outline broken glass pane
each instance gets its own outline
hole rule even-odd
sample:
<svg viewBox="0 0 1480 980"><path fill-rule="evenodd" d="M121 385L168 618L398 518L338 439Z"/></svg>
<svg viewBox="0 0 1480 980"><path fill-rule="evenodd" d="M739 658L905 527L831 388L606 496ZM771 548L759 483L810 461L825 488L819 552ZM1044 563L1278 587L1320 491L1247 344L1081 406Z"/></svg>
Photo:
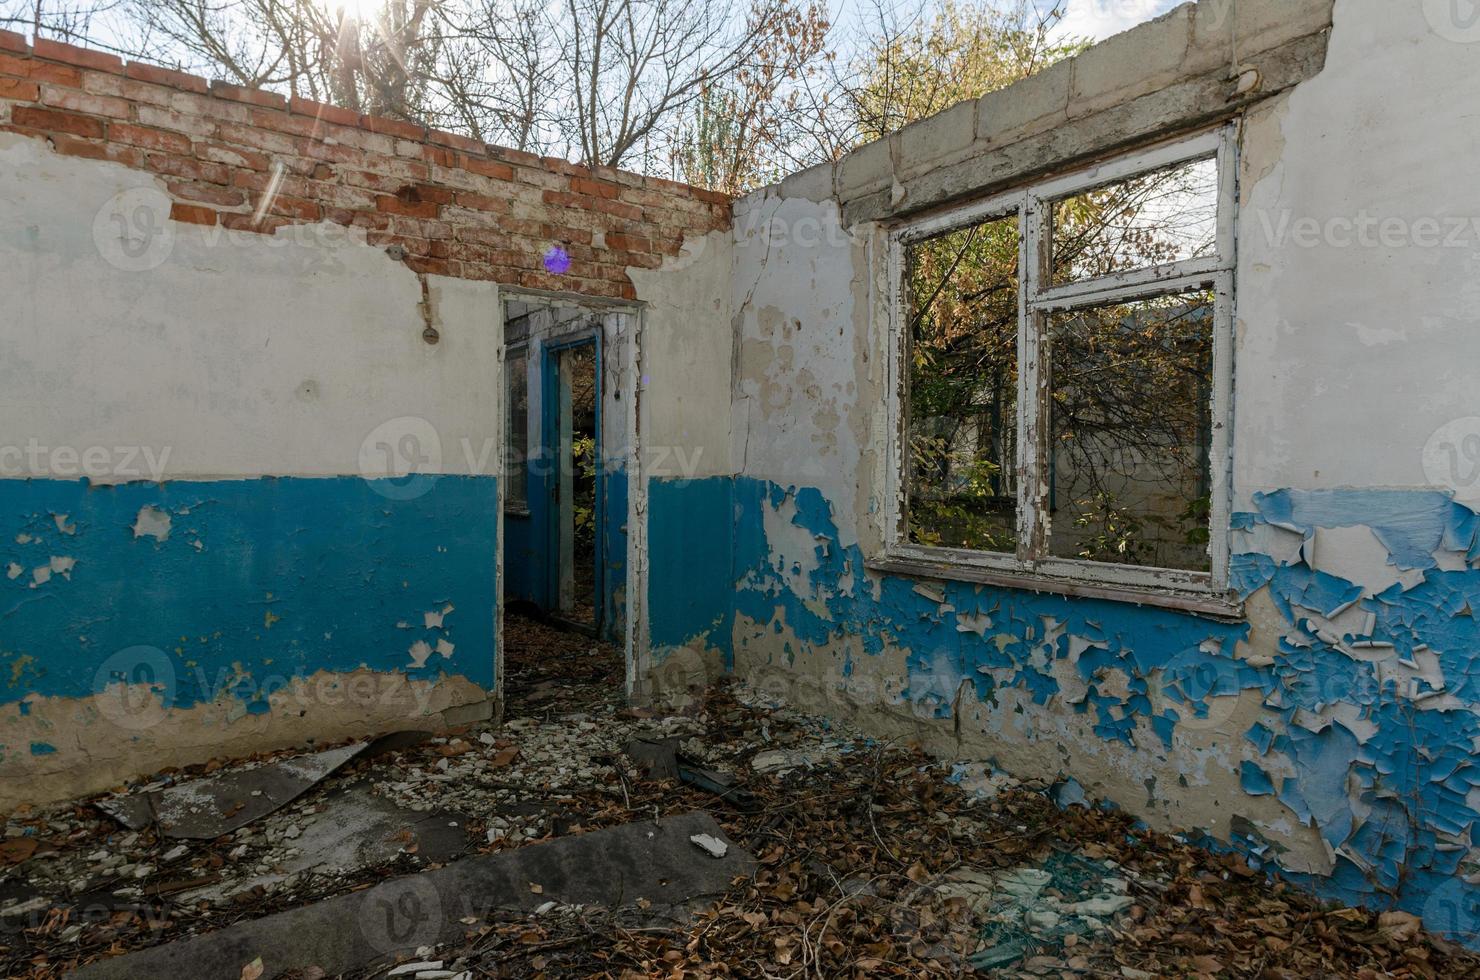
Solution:
<svg viewBox="0 0 1480 980"><path fill-rule="evenodd" d="M1048 364L1050 390L1048 456L1051 507L1049 549L1054 557L1198 571L1209 571L1210 463L1214 295L1210 292L1189 292L1057 314L1050 318Z"/></svg>
<svg viewBox="0 0 1480 980"><path fill-rule="evenodd" d="M1052 223L1053 285L1061 285L1215 254L1217 242L1218 168L1216 159L1203 159L1148 173L1054 202Z"/></svg>
<svg viewBox="0 0 1480 980"><path fill-rule="evenodd" d="M1019 289L1018 275L1019 231L1016 216L981 223L909 245L906 250L907 306L910 327L907 520L909 540L918 544L1014 554L1017 534L1016 488Z"/></svg>

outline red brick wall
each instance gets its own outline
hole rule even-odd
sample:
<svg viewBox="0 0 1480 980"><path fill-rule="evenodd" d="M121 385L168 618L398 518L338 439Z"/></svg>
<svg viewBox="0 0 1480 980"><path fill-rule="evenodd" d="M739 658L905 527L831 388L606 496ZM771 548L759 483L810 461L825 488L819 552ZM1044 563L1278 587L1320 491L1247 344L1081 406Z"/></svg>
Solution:
<svg viewBox="0 0 1480 980"><path fill-rule="evenodd" d="M416 271L591 295L635 298L627 267L653 268L678 251L684 238L729 225L730 198L707 190L607 168L585 168L385 118L360 116L341 108L221 83L39 38L32 49L23 36L0 30L0 130L48 140L62 154L114 162L158 175L173 201L172 219L266 233L288 223L324 221L365 228L370 244L404 247L406 264ZM552 275L543 268L544 255L553 245L561 245L572 259L567 275ZM280 164L282 177L259 222L253 220Z"/></svg>

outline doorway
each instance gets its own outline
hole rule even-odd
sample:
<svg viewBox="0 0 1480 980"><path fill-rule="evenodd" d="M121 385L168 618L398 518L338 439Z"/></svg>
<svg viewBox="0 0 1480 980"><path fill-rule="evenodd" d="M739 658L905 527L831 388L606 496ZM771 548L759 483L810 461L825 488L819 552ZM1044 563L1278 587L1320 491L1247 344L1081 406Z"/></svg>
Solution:
<svg viewBox="0 0 1480 980"><path fill-rule="evenodd" d="M628 511L629 507L627 464L633 441L632 394L635 376L629 332L637 319L627 310L546 297L504 295L506 441L504 546L505 600L513 611L614 644L627 644Z"/></svg>
<svg viewBox="0 0 1480 980"><path fill-rule="evenodd" d="M601 627L603 500L598 471L604 458L601 434L600 403L599 335L593 334L546 348L545 404L553 414L544 428L551 442L543 449L553 463L554 477L550 482L549 529L551 552L557 558L550 566L555 615L571 626L597 635Z"/></svg>

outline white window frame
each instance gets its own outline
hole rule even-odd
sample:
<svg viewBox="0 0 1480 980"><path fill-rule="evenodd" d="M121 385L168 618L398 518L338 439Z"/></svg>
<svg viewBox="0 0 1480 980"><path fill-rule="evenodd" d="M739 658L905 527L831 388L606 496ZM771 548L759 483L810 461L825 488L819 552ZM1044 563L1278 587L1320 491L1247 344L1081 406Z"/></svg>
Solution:
<svg viewBox="0 0 1480 980"><path fill-rule="evenodd" d="M1123 157L893 229L888 236L889 330L887 487L881 567L987 582L1036 588L1142 601L1151 593L1166 593L1228 602L1229 531L1237 199L1237 131L1229 125ZM1049 394L1040 367L1049 314L1202 289L1214 293L1213 342L1210 539L1210 572L1201 572L1057 558L1048 555L1048 483L1043 441ZM1017 492L1018 543L1015 555L913 544L907 539L908 343L904 252L907 245L967 226L1016 215L1019 223L1019 356ZM1210 158L1217 159L1219 176L1216 249L1213 255L1054 286L1051 281L1052 202L1156 170ZM1056 583L1084 583L1090 589L1051 588Z"/></svg>

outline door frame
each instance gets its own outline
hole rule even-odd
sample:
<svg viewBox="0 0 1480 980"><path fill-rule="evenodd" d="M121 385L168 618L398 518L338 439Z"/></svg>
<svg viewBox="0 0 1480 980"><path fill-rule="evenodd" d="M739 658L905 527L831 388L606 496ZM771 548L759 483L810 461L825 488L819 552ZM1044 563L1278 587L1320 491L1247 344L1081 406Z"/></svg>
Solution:
<svg viewBox="0 0 1480 980"><path fill-rule="evenodd" d="M601 315L621 314L626 320L622 346L622 364L613 366L618 372L618 382L625 404L622 432L626 444L620 448L625 458L628 496L625 542L625 609L623 645L625 665L625 693L628 701L641 701L647 690L645 675L652 661L647 652L646 591L648 576L646 553L647 466L643 450L645 440L642 424L645 412L644 346L646 341L648 304L641 300L627 300L521 286L500 286L497 295L501 331L505 314L505 300L535 304L579 306ZM500 604L502 622L503 588L501 575ZM500 567L504 547L500 546Z"/></svg>

